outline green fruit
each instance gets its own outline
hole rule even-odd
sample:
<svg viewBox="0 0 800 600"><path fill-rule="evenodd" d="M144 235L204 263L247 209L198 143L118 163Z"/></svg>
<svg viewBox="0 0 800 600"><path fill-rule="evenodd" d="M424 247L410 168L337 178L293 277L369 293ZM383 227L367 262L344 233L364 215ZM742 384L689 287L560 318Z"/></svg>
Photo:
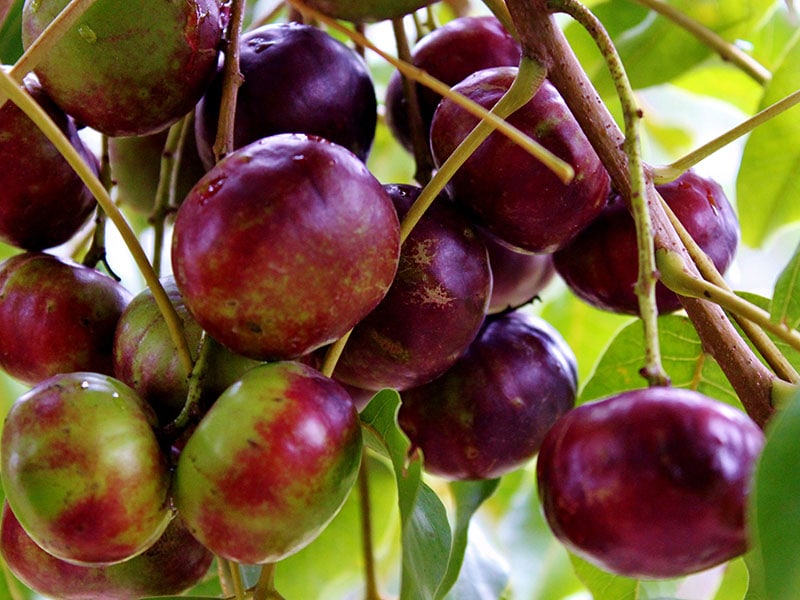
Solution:
<svg viewBox="0 0 800 600"><path fill-rule="evenodd" d="M306 0L307 5L333 18L356 22L365 22L385 20L403 16L434 3L434 0Z"/></svg>

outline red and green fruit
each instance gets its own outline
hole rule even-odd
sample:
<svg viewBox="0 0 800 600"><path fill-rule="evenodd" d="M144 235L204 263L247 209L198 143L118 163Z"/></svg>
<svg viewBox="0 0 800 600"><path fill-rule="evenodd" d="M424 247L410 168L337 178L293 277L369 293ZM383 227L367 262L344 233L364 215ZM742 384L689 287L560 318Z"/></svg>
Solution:
<svg viewBox="0 0 800 600"><path fill-rule="evenodd" d="M180 594L198 583L208 573L214 555L193 537L178 518L173 518L160 538L147 550L126 561L103 567L77 565L61 560L46 552L29 537L5 501L0 526L0 553L8 569L25 585L40 594L65 600L136 600L143 597L162 596Z"/></svg>
<svg viewBox="0 0 800 600"><path fill-rule="evenodd" d="M49 554L74 564L107 565L127 560L149 548L163 533L172 515L168 500L170 477L168 467L154 432L155 414L132 389L111 377L90 373L68 373L47 379L24 394L13 404L6 418L2 434L2 486L12 511L30 537Z"/></svg>
<svg viewBox="0 0 800 600"><path fill-rule="evenodd" d="M200 180L178 210L173 233L172 262L176 283L189 311L208 334L234 352L258 360L290 359L300 357L341 337L382 301L394 278L400 253L398 216L385 189L354 154L343 147L320 138L297 134L281 134L265 138L229 154Z"/></svg>
<svg viewBox="0 0 800 600"><path fill-rule="evenodd" d="M112 375L112 346L117 323L132 295L118 282L94 269L44 253L26 252L12 257L0 264L0 367L11 376L23 382L34 384L56 374L83 370Z"/></svg>
<svg viewBox="0 0 800 600"><path fill-rule="evenodd" d="M531 252L552 252L564 246L596 217L606 204L610 186L609 176L575 119L554 87L546 79L531 100L506 120L572 166L576 174L571 183L565 184L549 169L500 132L492 133L457 171L450 183L454 200L472 212L476 221L509 245ZM447 97L439 104L432 121L430 136L434 162L440 167L479 121ZM510 87L517 74L516 67L497 67L478 71L452 88L487 109L491 109Z"/></svg>
<svg viewBox="0 0 800 600"><path fill-rule="evenodd" d="M180 454L175 475L174 503L191 532L217 555L246 564L272 563L295 553L315 539L340 509L355 482L361 460L362 436L358 414L349 395L338 383L306 365L296 362L277 362L254 368L222 394L200 422Z"/></svg>
<svg viewBox="0 0 800 600"><path fill-rule="evenodd" d="M166 2L158 0L99 0L87 8L79 19L47 54L35 70L44 88L58 106L80 123L110 136L131 136L155 133L182 118L201 97L216 69L222 32L218 0L188 0L181 2ZM67 0L25 0L22 16L22 39L27 49L67 4Z"/></svg>
<svg viewBox="0 0 800 600"><path fill-rule="evenodd" d="M458 480L488 479L499 477L521 467L535 456L549 428L574 405L577 385L575 357L559 333L542 320L520 311L487 318L486 324L461 358L440 377L427 384L403 392L398 422L409 438L413 448L422 449L425 470L442 477Z"/></svg>
<svg viewBox="0 0 800 600"><path fill-rule="evenodd" d="M743 554L747 548L746 507L750 493L754 469L764 441L763 432L745 413L688 389L656 387L627 392L578 407L559 420L544 439L537 462L539 492L545 515L554 534L573 552L611 572L635 578L674 578L704 570Z"/></svg>

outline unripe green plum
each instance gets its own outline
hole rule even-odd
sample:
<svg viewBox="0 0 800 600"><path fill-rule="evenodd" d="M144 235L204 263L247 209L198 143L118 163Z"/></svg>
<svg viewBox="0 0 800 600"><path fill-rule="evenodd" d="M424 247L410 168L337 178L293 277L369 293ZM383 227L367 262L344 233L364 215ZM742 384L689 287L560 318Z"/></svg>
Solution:
<svg viewBox="0 0 800 600"><path fill-rule="evenodd" d="M428 5L433 4L435 0L306 0L307 5L333 18L356 22L369 22L401 17Z"/></svg>
<svg viewBox="0 0 800 600"><path fill-rule="evenodd" d="M71 373L54 376L22 395L12 406L6 418L0 441L2 448L2 485L11 509L36 544L60 559L77 564L106 565L124 561L148 549L163 533L171 517L168 496L170 477L166 461L153 430L155 417L151 409L126 385L110 377L91 373Z"/></svg>
<svg viewBox="0 0 800 600"><path fill-rule="evenodd" d="M174 500L178 513L195 536L218 556L247 564L271 563L297 552L312 541L339 511L356 480L362 452L362 435L357 411L349 395L339 384L310 367L299 362L279 362L257 367L249 371L220 396L198 425L180 454L175 475Z"/></svg>

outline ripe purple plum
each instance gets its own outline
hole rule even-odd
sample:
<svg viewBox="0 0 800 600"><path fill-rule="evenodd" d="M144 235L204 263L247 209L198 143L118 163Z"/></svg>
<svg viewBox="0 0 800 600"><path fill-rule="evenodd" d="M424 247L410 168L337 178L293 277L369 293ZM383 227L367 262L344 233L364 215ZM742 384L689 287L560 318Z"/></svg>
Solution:
<svg viewBox="0 0 800 600"><path fill-rule="evenodd" d="M439 197L413 229L402 247L397 275L388 293L381 303L354 328L334 372L334 378L362 389L380 390L384 388L405 389L426 383L442 373L463 353L475 337L483 322L492 288L492 281L486 247L467 219L457 211L446 197ZM411 185L386 185L401 218L405 216L422 189Z"/></svg>
<svg viewBox="0 0 800 600"><path fill-rule="evenodd" d="M65 600L136 600L143 597L177 595L196 585L208 573L214 555L193 537L178 518L174 518L155 544L142 553L126 561L105 567L75 565L59 559L44 551L29 537L5 501L0 526L0 554L11 572L30 589L40 594Z"/></svg>
<svg viewBox="0 0 800 600"><path fill-rule="evenodd" d="M217 555L246 564L275 562L298 551L315 539L343 505L356 479L362 454L362 435L357 411L347 392L339 384L310 367L298 362L276 362L253 368L222 394L197 426L180 454L175 476L174 499L178 512L194 535Z"/></svg>
<svg viewBox="0 0 800 600"><path fill-rule="evenodd" d="M497 66L518 66L521 55L521 47L494 16L464 16L452 20L422 37L412 49L412 64L452 87L476 71ZM399 71L394 71L387 86L385 100L387 124L395 137L408 151L413 151L413 141L410 122L408 101L403 92L402 76ZM426 86L415 84L417 101L424 128L424 135L428 134L435 110L442 97Z"/></svg>
<svg viewBox="0 0 800 600"><path fill-rule="evenodd" d="M602 213L568 245L554 254L553 259L557 272L576 296L595 307L612 312L624 314L638 314L638 302L634 289L638 276L638 254L634 220L622 199L615 194ZM739 243L739 225L737 217L721 186L714 180L700 175L693 171L688 171L673 182L656 187L658 191L683 225L700 247L710 258L720 272L724 273L733 261ZM682 308L678 296L662 284L656 283L656 299L659 313L665 314Z"/></svg>
<svg viewBox="0 0 800 600"><path fill-rule="evenodd" d="M688 389L657 387L629 391L575 408L556 423L542 444L537 463L539 492L545 516L555 535L572 551L608 571L633 578L670 578L683 576L712 567L742 554L747 548L745 516L753 471L765 438L759 428L745 413Z"/></svg>
<svg viewBox="0 0 800 600"><path fill-rule="evenodd" d="M402 392L398 421L413 446L422 450L425 468L428 472L452 480L494 479L524 465L536 454L547 432L554 423L574 406L577 382L575 356L560 334L543 320L519 310L488 318L484 327L463 356L440 377L425 385Z"/></svg>
<svg viewBox="0 0 800 600"><path fill-rule="evenodd" d="M35 70L43 86L56 104L82 124L110 136L133 136L154 133L177 121L192 109L204 92L216 70L222 33L219 4L217 0L188 0L181 2L164 2L156 0L99 0L87 8L80 18L46 54ZM23 45L28 48L67 4L69 0L25 0L21 21Z"/></svg>
<svg viewBox="0 0 800 600"><path fill-rule="evenodd" d="M18 398L9 410L2 432L2 485L11 510L35 543L53 556L74 564L109 565L129 559L151 547L165 530L172 515L168 500L170 472L154 432L155 414L131 388L111 377L92 373L69 373L55 376L42 382Z"/></svg>
<svg viewBox="0 0 800 600"><path fill-rule="evenodd" d="M235 114L234 147L238 148L268 136L281 133L301 133L322 137L349 149L362 160L366 161L374 138L377 119L377 99L371 76L363 59L353 50L318 27L296 23L276 23L262 26L246 33L241 37L239 66L244 80L238 90ZM223 74L220 70L197 107L195 125L198 150L206 168L210 170L215 161L213 148L216 136L223 85Z"/></svg>
<svg viewBox="0 0 800 600"><path fill-rule="evenodd" d="M564 246L596 217L607 202L610 186L609 176L577 122L555 88L546 79L531 100L506 120L572 166L575 172L573 181L566 185L543 164L501 133L493 132L464 163L451 180L452 198L472 212L476 221L511 246L531 252L552 252ZM441 165L479 121L451 100L444 98L434 114L430 135L433 157L437 166ZM511 86L519 69L513 67L495 67L474 73L452 88L489 110Z"/></svg>
<svg viewBox="0 0 800 600"><path fill-rule="evenodd" d="M387 292L395 276L400 252L398 215L385 189L352 152L325 139L299 134L280 134L259 140L228 155L200 180L178 210L173 233L172 262L176 283L192 316L213 338L236 353L258 360L295 359L338 339L377 306Z"/></svg>
<svg viewBox="0 0 800 600"><path fill-rule="evenodd" d="M114 335L118 320L131 298L130 292L112 278L96 270L46 253L26 252L12 257L0 264L0 366L11 376L23 382L33 384L59 373L86 371L112 375L112 351Z"/></svg>

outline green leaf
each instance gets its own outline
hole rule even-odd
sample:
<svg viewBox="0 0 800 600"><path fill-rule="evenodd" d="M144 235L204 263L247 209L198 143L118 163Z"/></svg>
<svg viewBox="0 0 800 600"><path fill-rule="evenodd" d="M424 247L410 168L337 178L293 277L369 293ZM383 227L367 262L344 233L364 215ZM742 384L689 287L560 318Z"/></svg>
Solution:
<svg viewBox="0 0 800 600"><path fill-rule="evenodd" d="M744 559L740 558L731 561L727 563L722 579L713 600L740 600L745 597L748 588L749 580L748 570Z"/></svg>
<svg viewBox="0 0 800 600"><path fill-rule="evenodd" d="M800 472L797 468L797 458L800 453L800 395L796 395L774 418L767 428L767 439L757 466L750 506L755 544L751 559L759 567L763 567L763 581L765 597L771 600L792 600L797 598L797 592L800 588Z"/></svg>
<svg viewBox="0 0 800 600"><path fill-rule="evenodd" d="M15 0L10 8L5 20L0 28L0 61L6 65L10 65L16 62L23 52L21 36L21 20L23 0Z"/></svg>
<svg viewBox="0 0 800 600"><path fill-rule="evenodd" d="M745 145L737 180L737 203L744 242L753 247L759 247L782 226L800 219L800 179L796 176L800 168L800 108L794 107L788 111L764 124L751 133ZM800 36L797 36L786 54L779 68L775 71L762 99L761 108L766 107L800 88Z"/></svg>
<svg viewBox="0 0 800 600"><path fill-rule="evenodd" d="M775 322L784 324L792 329L796 328L800 322L800 245L787 265L780 274L775 285L771 309L771 319Z"/></svg>
<svg viewBox="0 0 800 600"><path fill-rule="evenodd" d="M639 581L608 573L575 555L570 554L570 559L577 575L591 593L595 600L639 600Z"/></svg>
<svg viewBox="0 0 800 600"><path fill-rule="evenodd" d="M451 544L451 532L445 507L434 491L422 481L422 457L420 452L411 453L411 444L397 423L397 413L400 403L400 396L394 390L384 390L375 396L361 414L367 445L390 459L393 466L397 485L402 532L402 573L400 599L423 600L434 599L439 584L445 574L449 560Z"/></svg>

